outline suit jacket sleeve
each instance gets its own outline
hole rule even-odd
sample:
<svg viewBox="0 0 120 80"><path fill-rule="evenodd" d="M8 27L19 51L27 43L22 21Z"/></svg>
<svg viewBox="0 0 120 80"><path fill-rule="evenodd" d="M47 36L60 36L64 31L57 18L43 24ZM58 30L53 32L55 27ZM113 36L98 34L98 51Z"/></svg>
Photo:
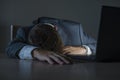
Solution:
<svg viewBox="0 0 120 80"><path fill-rule="evenodd" d="M28 45L27 42L27 40L25 32L21 27L17 32L16 37L14 40L9 43L6 49L6 52L9 57L11 57L18 58L18 54L21 49L25 46Z"/></svg>
<svg viewBox="0 0 120 80"><path fill-rule="evenodd" d="M95 55L96 53L96 40L85 32L84 32L81 24L80 23L79 31L81 42L82 45L86 45L91 49L92 53L92 55Z"/></svg>

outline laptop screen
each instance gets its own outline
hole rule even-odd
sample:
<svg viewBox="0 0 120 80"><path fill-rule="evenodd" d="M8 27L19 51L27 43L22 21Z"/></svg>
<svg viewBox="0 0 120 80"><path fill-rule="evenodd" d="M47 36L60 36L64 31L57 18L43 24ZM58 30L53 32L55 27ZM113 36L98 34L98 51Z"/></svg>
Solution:
<svg viewBox="0 0 120 80"><path fill-rule="evenodd" d="M119 30L120 26L120 8L116 7L104 6L102 6L101 17L99 30L98 37L97 45L96 58L97 61L120 61L120 28Z"/></svg>

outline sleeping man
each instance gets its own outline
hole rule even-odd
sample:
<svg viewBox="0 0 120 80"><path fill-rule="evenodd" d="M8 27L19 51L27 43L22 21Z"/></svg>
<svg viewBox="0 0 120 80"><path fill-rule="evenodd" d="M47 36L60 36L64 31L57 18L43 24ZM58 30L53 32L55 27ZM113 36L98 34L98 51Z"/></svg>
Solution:
<svg viewBox="0 0 120 80"><path fill-rule="evenodd" d="M21 27L17 32L15 39L10 42L6 49L6 52L9 57L17 58L22 59L36 59L40 61L49 63L50 64L56 64L54 63L61 64L70 64L69 58L68 60L65 56L65 55L69 55L88 56L95 55L96 49L96 40L95 40L84 32L80 23L68 20L57 19L55 18L45 17L41 17L39 18L33 22L34 24L34 25L27 27Z"/></svg>

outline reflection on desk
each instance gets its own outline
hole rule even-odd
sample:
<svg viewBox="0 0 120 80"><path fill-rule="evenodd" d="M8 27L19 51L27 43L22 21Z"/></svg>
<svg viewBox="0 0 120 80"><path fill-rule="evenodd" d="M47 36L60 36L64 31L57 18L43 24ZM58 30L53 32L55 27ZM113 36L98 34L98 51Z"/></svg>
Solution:
<svg viewBox="0 0 120 80"><path fill-rule="evenodd" d="M2 57L0 53L0 80L100 80L107 79L112 80L118 78L120 78L120 70L119 72L120 63L97 63L93 62L81 63L76 63L69 65L52 65L44 63L38 62L40 61L26 60L22 60L9 58L4 55Z"/></svg>

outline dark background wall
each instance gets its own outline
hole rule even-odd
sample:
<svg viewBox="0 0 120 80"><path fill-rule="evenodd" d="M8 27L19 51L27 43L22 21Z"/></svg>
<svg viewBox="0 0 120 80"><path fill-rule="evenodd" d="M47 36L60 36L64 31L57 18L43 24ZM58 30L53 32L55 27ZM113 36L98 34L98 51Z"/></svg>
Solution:
<svg viewBox="0 0 120 80"><path fill-rule="evenodd" d="M83 28L85 31L96 39L97 39L98 30L99 26L100 19L101 7L103 5L115 6L120 7L120 0L0 0L0 52L4 52L7 45L10 40L10 26L11 24L26 25L31 25L33 20L39 17L44 16L60 18L67 19L79 22L83 25Z"/></svg>

